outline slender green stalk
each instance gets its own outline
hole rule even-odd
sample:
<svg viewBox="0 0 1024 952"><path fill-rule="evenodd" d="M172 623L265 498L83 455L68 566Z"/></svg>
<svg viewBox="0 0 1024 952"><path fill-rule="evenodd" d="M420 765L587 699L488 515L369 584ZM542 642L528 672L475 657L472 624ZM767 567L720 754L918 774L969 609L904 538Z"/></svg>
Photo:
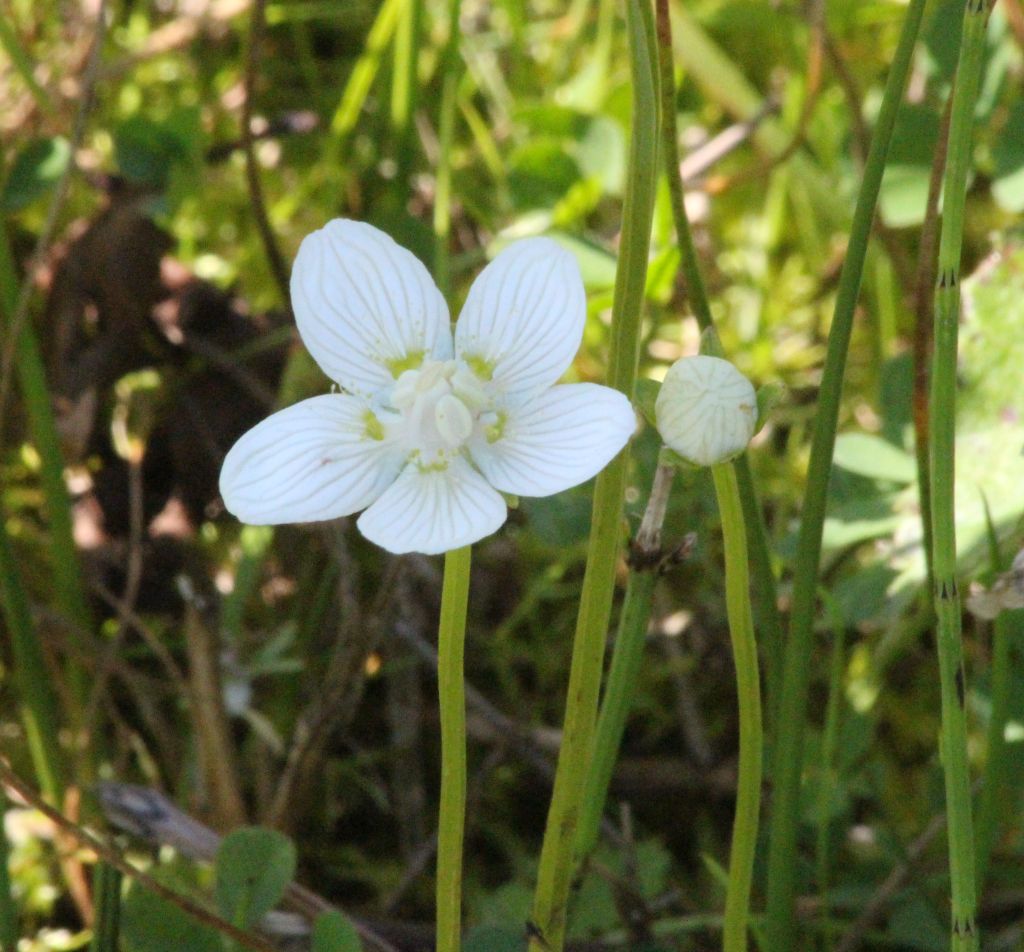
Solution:
<svg viewBox="0 0 1024 952"><path fill-rule="evenodd" d="M114 867L101 861L94 868L93 881L95 916L90 952L117 952L120 926L121 886L121 873Z"/></svg>
<svg viewBox="0 0 1024 952"><path fill-rule="evenodd" d="M400 141L410 127L417 89L417 68L423 0L405 0L395 31L393 46L393 65L390 107L391 123ZM400 163L403 159L400 153L397 157Z"/></svg>
<svg viewBox="0 0 1024 952"><path fill-rule="evenodd" d="M687 297L701 331L714 327L712 312L685 208L685 196L679 161L671 23L668 0L657 0L657 35L660 76L662 152ZM750 532L749 543L762 639L767 648L769 697L777 697L779 692L772 687L781 676L783 643L783 629L763 512L757 494L748 458L745 453L734 462L744 514Z"/></svg>
<svg viewBox="0 0 1024 952"><path fill-rule="evenodd" d="M21 716L31 756L40 788L51 803L61 804L65 785L58 731L59 718L56 699L50 686L50 677L32 621L29 604L19 579L15 558L8 539L3 515L0 511L0 603L10 638Z"/></svg>
<svg viewBox="0 0 1024 952"><path fill-rule="evenodd" d="M778 703L771 769L773 797L767 879L766 935L768 952L792 952L796 945L794 910L797 862L796 851L805 721L813 643L813 628L824 517L845 365L875 207L899 105L904 90L926 0L911 0L887 82L859 193L838 288L817 409L796 558L789 633L784 652L781 697Z"/></svg>
<svg viewBox="0 0 1024 952"><path fill-rule="evenodd" d="M845 635L844 622L836 602L823 592L823 600L828 598L828 606L833 628L833 640L828 693L821 749L820 774L817 809L816 875L821 907L818 918L822 923L829 918L829 869L830 859L828 846L829 814L835 786L832 778L838 774L837 753L842 710L842 677L845 660Z"/></svg>
<svg viewBox="0 0 1024 952"><path fill-rule="evenodd" d="M436 172L434 214L433 219L435 238L434 276L438 286L445 296L449 295L451 285L450 272L451 185L451 163L459 77L462 69L459 54L459 19L462 0L449 0L449 35L444 54L442 89L439 116L438 141L439 157Z"/></svg>
<svg viewBox="0 0 1024 952"><path fill-rule="evenodd" d="M10 844L5 832L4 820L9 804L4 789L0 785L0 949L16 950L19 930L18 923L18 914L13 898L9 864Z"/></svg>
<svg viewBox="0 0 1024 952"><path fill-rule="evenodd" d="M601 703L576 845L577 861L585 859L597 843L601 820L615 763L619 752L641 665L655 586L662 557L660 537L675 471L672 465L658 464L643 520L630 556L630 570L606 685Z"/></svg>
<svg viewBox="0 0 1024 952"><path fill-rule="evenodd" d="M460 948L462 863L466 794L466 741L464 675L464 642L471 563L471 548L467 546L446 553L439 630L438 666L442 759L436 890L436 935L438 952L456 952Z"/></svg>
<svg viewBox="0 0 1024 952"><path fill-rule="evenodd" d="M982 68L988 8L986 0L967 0L953 99L944 186L944 199L935 294L935 327L929 407L934 592L942 704L942 758L945 775L952 906L951 939L953 952L967 952L978 949L979 939L976 924L976 883L970 778L967 751L964 668L961 633L961 607L956 578L955 507L954 496L956 372L960 295L959 281L967 179L971 161L974 111Z"/></svg>
<svg viewBox="0 0 1024 952"><path fill-rule="evenodd" d="M747 544L745 523L734 466L730 462L712 466L723 534L726 575L726 604L736 672L740 732L737 800L731 847L725 913L723 952L745 952L754 861L758 830L762 772L763 736L758 656L750 605Z"/></svg>
<svg viewBox="0 0 1024 952"><path fill-rule="evenodd" d="M975 829L977 880L979 890L983 887L1005 809L1005 783L1009 766L1008 759L1009 747L1004 735L1010 712L1013 677L1012 650L1014 642L1019 643L1024 630L1024 611L1004 611L995 619L993 627L993 656L991 672L991 710L987 734L986 757Z"/></svg>
<svg viewBox="0 0 1024 952"><path fill-rule="evenodd" d="M628 459L623 451L599 474L595 484L591 533L574 643L561 748L542 849L532 920L541 937L530 939L530 952L561 952L564 942L567 900L574 870L576 833L595 731L606 634L610 615ZM623 226L613 304L609 383L632 398L639 352L640 320L643 305L656 181L657 119L658 106L651 11L646 0L628 0L627 15L633 85L633 122L623 214Z"/></svg>
<svg viewBox="0 0 1024 952"><path fill-rule="evenodd" d="M64 463L50 399L43 362L34 330L27 321L20 327L14 349L16 374L22 394L32 439L41 460L40 478L45 497L50 529L54 579L54 597L57 607L75 629L87 631L92 627L84 593L72 530L71 506L63 476ZM12 260L6 231L0 226L0 310L5 320L3 330L9 330L7 323L15 313L19 297L19 284Z"/></svg>

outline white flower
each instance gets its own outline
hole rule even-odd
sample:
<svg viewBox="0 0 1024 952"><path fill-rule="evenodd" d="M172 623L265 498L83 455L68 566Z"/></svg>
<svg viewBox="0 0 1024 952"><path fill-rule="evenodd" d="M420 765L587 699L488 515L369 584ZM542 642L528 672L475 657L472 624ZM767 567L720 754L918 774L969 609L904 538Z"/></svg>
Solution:
<svg viewBox="0 0 1024 952"><path fill-rule="evenodd" d="M710 466L732 458L744 450L753 435L757 414L757 398L751 382L728 361L715 357L702 355L681 358L672 365L666 375L656 400L655 411L658 430L667 445L686 460L701 466Z"/></svg>
<svg viewBox="0 0 1024 952"><path fill-rule="evenodd" d="M592 478L624 446L636 424L628 398L611 388L590 384L555 385L580 346L586 311L584 288L573 257L550 239L532 238L511 245L483 270L471 288L453 336L446 304L421 262L379 230L362 223L338 219L304 239L292 270L291 297L299 331L312 356L344 392L311 398L271 416L244 435L226 455L219 484L227 509L252 525L328 520L364 510L357 524L367 538L392 552L439 553L471 543L498 530L508 511L502 493L545 497Z"/></svg>

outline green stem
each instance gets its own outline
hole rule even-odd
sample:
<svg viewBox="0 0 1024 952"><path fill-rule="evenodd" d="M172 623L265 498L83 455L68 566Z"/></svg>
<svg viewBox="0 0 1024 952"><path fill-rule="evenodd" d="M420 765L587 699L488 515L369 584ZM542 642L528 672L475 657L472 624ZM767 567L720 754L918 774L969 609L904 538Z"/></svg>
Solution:
<svg viewBox="0 0 1024 952"><path fill-rule="evenodd" d="M614 766L618 756L641 665L655 586L662 556L660 536L675 470L672 465L658 464L644 518L630 557L630 570L606 685L601 704L581 815L576 850L578 861L584 860L596 845Z"/></svg>
<svg viewBox="0 0 1024 952"><path fill-rule="evenodd" d="M48 801L58 806L62 801L65 781L63 775L61 750L58 735L59 720L56 699L50 687L51 679L32 621L29 604L17 573L17 564L7 536L4 514L0 511L0 602L9 635L14 664L14 674L20 698L20 712L33 764L39 785Z"/></svg>
<svg viewBox="0 0 1024 952"><path fill-rule="evenodd" d="M5 818L9 805L5 790L0 785L0 949L16 950L19 931L17 909L14 902L10 872L10 844L5 831Z"/></svg>
<svg viewBox="0 0 1024 952"><path fill-rule="evenodd" d="M531 921L543 937L530 939L530 952L561 952L564 942L568 894L575 867L574 847L595 730L606 635L610 616L628 458L624 450L604 469L595 482L591 533L573 649L561 748L543 843ZM638 361L640 331L656 183L657 119L658 106L651 13L646 0L628 0L627 13L633 88L633 121L623 213L623 225L613 304L609 383L632 398Z"/></svg>
<svg viewBox="0 0 1024 952"><path fill-rule="evenodd" d="M747 545L745 522L734 466L729 462L711 467L719 508L723 535L726 576L726 605L736 670L740 734L737 800L732 839L725 910L723 952L745 952L754 859L758 832L762 771L763 735L758 657L750 604Z"/></svg>
<svg viewBox="0 0 1024 952"><path fill-rule="evenodd" d="M797 862L796 854L804 731L813 643L813 626L824 520L846 357L881 180L926 1L911 0L887 82L860 188L839 283L818 402L795 565L789 635L784 651L781 696L778 703L771 770L774 787L767 876L766 938L768 952L790 952L796 947L795 898Z"/></svg>
<svg viewBox="0 0 1024 952"><path fill-rule="evenodd" d="M436 890L437 921L436 934L438 952L456 952L460 948L462 863L466 794L466 741L464 675L464 642L471 563L471 550L469 546L446 552L439 630L438 667L442 759Z"/></svg>
<svg viewBox="0 0 1024 952"><path fill-rule="evenodd" d="M90 952L117 952L120 925L121 887L121 873L114 867L104 862L98 862L94 868L93 878L95 917Z"/></svg>
<svg viewBox="0 0 1024 952"><path fill-rule="evenodd" d="M40 478L45 497L50 529L54 579L54 597L57 607L74 628L81 631L91 630L91 622L81 578L76 548L73 540L71 508L64 477L64 462L52 409L43 362L34 330L29 322L22 322L14 347L16 376L21 390L31 436L41 460ZM12 260L6 231L0 226L0 310L8 323L16 312L19 296L19 284Z"/></svg>
<svg viewBox="0 0 1024 952"><path fill-rule="evenodd" d="M1013 680L1012 649L1024 633L1024 611L1003 612L994 620L993 657L991 673L991 711L987 735L986 758L976 824L977 881L979 890L983 887L999 830L1000 820L1005 812L1005 793L1004 786L1009 767L1008 746L1005 736L1006 725L1010 714Z"/></svg>
<svg viewBox="0 0 1024 952"><path fill-rule="evenodd" d="M821 748L821 760L817 810L816 877L821 906L818 918L821 923L829 918L829 846L828 841L830 808L838 775L837 753L842 709L842 677L845 660L845 639L844 620L834 599L823 592L823 600L827 600L834 636L830 669L828 694Z"/></svg>
<svg viewBox="0 0 1024 952"><path fill-rule="evenodd" d="M680 170L671 25L668 0L657 0L657 31L661 100L661 142L671 206L687 297L701 331L714 327L712 312L685 208L685 192ZM734 462L745 519L750 530L749 545L761 628L767 648L767 678L770 688L781 677L783 641L783 630L763 511L758 499L748 457L745 453ZM771 689L768 696L777 698L778 690Z"/></svg>
<svg viewBox="0 0 1024 952"><path fill-rule="evenodd" d="M439 155L436 173L434 210L433 220L435 240L434 278L443 295L448 296L451 288L450 267L451 193L451 163L459 77L461 70L459 55L459 19L462 0L449 0L449 34L444 53L442 88L438 128L438 145Z"/></svg>
<svg viewBox="0 0 1024 952"><path fill-rule="evenodd" d="M934 591L942 705L942 760L945 774L952 909L951 938L953 952L967 952L978 949L979 939L976 924L976 876L965 706L965 684L961 629L961 609L956 577L955 505L954 496L956 376L960 298L959 281L967 181L971 161L974 114L983 61L988 6L985 0L967 0L952 106L944 186L944 199L935 294L935 327L929 407Z"/></svg>

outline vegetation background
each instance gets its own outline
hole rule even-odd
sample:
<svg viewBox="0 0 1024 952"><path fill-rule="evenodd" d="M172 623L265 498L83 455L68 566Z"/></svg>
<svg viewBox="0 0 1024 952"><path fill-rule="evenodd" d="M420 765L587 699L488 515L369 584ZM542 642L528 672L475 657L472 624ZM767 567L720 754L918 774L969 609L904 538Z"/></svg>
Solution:
<svg viewBox="0 0 1024 952"><path fill-rule="evenodd" d="M576 254L589 292L590 319L573 378L603 380L630 116L625 32L616 0L463 0L454 43L441 0L191 0L123 3L4 0L0 15L0 284L0 514L5 536L4 585L23 592L60 721L62 778L38 775L11 614L1 623L0 729L5 763L90 828L115 828L134 861L189 895L207 892L212 874L196 857L196 829L168 822L184 840L126 835L107 780L149 787L213 830L258 822L294 839L300 882L413 949L429 941L438 770L433 635L441 583L437 559L388 556L361 539L349 520L313 527L243 528L222 510L215 482L225 449L271 408L329 388L293 333L286 292L288 266L302 237L338 214L374 223L432 264L438 201L449 203L452 313L477 270L505 240L550 233ZM929 328L936 202L928 198L958 46L961 2L930 2L889 160L850 353L829 502L803 795L799 908L808 948L944 950L948 943L938 680L916 492L914 355ZM787 394L749 454L764 506L783 614L824 348L862 164L906 5L895 1L702 0L672 4L686 203L725 350L755 383L782 382ZM658 586L645 666L614 781L606 842L574 895L569 932L579 948L711 949L717 945L735 787L736 705L723 597L721 545L710 477L678 479L665 528L669 545L696 540ZM589 487L523 503L502 532L476 547L467 650L471 779L465 878L467 947L488 951L521 946L550 791L590 510ZM1024 5L1001 0L990 22L966 220L958 432L958 531L964 580L990 585L1021 546L1024 503L1024 96ZM1024 642L1024 610L990 621L966 615L970 757L988 792L979 823L992 848L980 910L988 950L1024 944ZM93 910L87 882L94 857L12 792L5 818L8 877L1 902L17 911L19 952L85 947ZM654 379L696 345L665 184L656 205L641 374ZM122 945L129 952L219 949L218 933L132 882L122 910ZM627 510L635 531L659 447L650 427L635 440ZM782 645L761 629L769 740L788 728L771 717ZM438 118L445 74L456 77L456 109L450 129ZM60 446L46 438L45 406L53 409Z"/></svg>

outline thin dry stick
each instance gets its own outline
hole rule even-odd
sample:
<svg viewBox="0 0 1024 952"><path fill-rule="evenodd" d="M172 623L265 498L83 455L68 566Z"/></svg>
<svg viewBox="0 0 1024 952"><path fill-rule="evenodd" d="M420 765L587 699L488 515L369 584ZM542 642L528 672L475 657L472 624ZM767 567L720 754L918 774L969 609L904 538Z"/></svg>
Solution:
<svg viewBox="0 0 1024 952"><path fill-rule="evenodd" d="M96 785L96 795L109 823L152 844L172 846L181 855L198 862L213 862L222 841L221 836L183 811L172 801L157 790L137 785L106 781ZM323 912L339 910L324 898L295 882L290 882L286 888L282 905L299 913L312 923ZM377 952L399 952L372 927L357 919L350 917L354 927L366 941L372 944Z"/></svg>
<svg viewBox="0 0 1024 952"><path fill-rule="evenodd" d="M209 784L212 803L220 824L227 829L243 825L247 819L239 782L236 753L226 712L220 678L220 647L215 634L205 625L196 608L188 603L184 623L191 675L190 679L192 714L205 780Z"/></svg>
<svg viewBox="0 0 1024 952"><path fill-rule="evenodd" d="M176 906L200 922L215 929L244 946L257 952L276 952L275 946L262 938L239 929L189 897L181 894L157 881L127 861L119 850L108 842L84 829L45 802L39 794L16 774L4 760L0 758L0 781L15 792L28 804L43 814L63 832L81 845L93 850L100 858L127 876L133 878L139 885Z"/></svg>
<svg viewBox="0 0 1024 952"><path fill-rule="evenodd" d="M100 0L96 15L92 44L83 79L79 104L73 124L69 147L69 160L55 187L42 229L28 263L15 308L8 324L8 333L0 359L0 446L3 441L3 421L7 418L6 405L9 394L10 373L17 341L27 316L34 283L34 275L47 257L56 232L58 220L68 195L72 176L76 170L75 156L84 139L88 118L95 100L95 92L106 29L106 0Z"/></svg>
<svg viewBox="0 0 1024 952"><path fill-rule="evenodd" d="M251 13L249 37L244 76L244 95L241 122L241 139L245 160L247 184L253 213L270 266L284 306L290 310L289 276L288 269L276 241L267 211L255 153L252 126L254 98L260 51L265 25L265 0L254 0Z"/></svg>

